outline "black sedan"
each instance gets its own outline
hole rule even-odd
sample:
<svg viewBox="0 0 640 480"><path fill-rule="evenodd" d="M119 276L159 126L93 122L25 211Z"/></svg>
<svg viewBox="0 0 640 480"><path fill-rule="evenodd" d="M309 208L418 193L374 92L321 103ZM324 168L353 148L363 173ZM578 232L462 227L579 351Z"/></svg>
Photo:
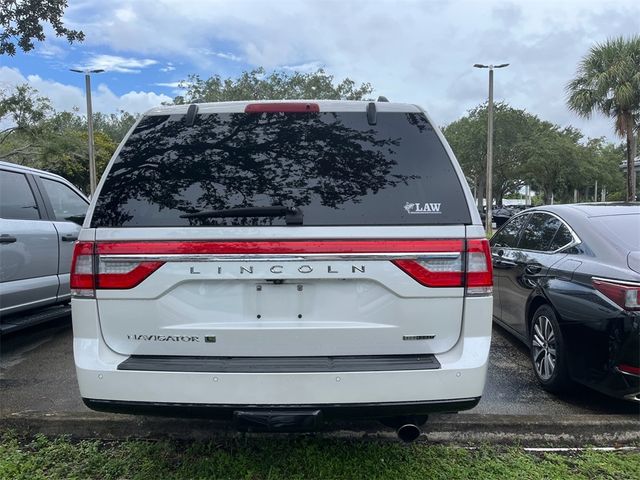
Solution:
<svg viewBox="0 0 640 480"><path fill-rule="evenodd" d="M494 320L529 345L535 374L545 389L555 392L568 390L575 381L610 395L640 402L640 204L601 204L556 205L533 208L512 217L491 239L494 273Z"/></svg>

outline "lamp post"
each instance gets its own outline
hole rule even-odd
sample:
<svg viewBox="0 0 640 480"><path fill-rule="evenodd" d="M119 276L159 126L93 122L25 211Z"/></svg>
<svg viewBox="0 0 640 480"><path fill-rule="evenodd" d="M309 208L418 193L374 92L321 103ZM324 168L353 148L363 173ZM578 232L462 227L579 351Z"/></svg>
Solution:
<svg viewBox="0 0 640 480"><path fill-rule="evenodd" d="M70 69L70 71L77 73L83 73L85 76L85 85L86 93L87 111L88 133L89 159L90 193L92 196L95 192L97 183L96 178L95 152L94 145L93 121L92 114L91 85L90 75L104 72L104 69L83 70L79 69Z"/></svg>
<svg viewBox="0 0 640 480"><path fill-rule="evenodd" d="M486 218L486 230L489 235L492 231L492 168L493 146L493 69L502 68L509 66L508 62L503 64L495 65L474 64L475 68L489 68L489 89L488 112L487 150L486 177L486 201L487 205Z"/></svg>

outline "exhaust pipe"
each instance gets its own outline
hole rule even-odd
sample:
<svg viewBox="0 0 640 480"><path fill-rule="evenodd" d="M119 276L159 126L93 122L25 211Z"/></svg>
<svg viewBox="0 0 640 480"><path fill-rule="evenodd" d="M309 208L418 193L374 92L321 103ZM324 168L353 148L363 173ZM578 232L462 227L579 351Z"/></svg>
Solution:
<svg viewBox="0 0 640 480"><path fill-rule="evenodd" d="M397 429L397 435L399 439L406 443L410 443L416 440L421 435L421 431L419 427L414 424L409 423L401 426Z"/></svg>

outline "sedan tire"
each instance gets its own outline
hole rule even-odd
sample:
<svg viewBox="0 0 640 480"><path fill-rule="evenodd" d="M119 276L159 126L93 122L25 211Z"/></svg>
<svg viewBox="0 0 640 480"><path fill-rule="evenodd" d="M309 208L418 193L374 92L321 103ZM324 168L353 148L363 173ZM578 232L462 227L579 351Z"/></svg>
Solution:
<svg viewBox="0 0 640 480"><path fill-rule="evenodd" d="M542 305L535 312L531 323L529 341L532 363L535 374L544 389L555 393L567 390L571 385L567 365L565 344L555 312L549 305Z"/></svg>

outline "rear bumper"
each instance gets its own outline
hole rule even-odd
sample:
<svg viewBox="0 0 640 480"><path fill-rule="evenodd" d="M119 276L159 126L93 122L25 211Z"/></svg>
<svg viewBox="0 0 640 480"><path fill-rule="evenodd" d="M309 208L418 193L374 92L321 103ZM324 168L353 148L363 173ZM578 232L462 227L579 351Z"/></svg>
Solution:
<svg viewBox="0 0 640 480"><path fill-rule="evenodd" d="M147 410L170 411L182 416L194 412L228 413L239 409L302 408L321 409L325 415L369 416L408 415L444 411L451 412L471 408L477 404L484 388L491 337L491 297L466 298L461 336L455 346L447 352L435 356L441 368L416 370L391 368L376 371L246 372L204 371L122 370L117 368L129 357L115 353L107 347L101 337L95 300L73 300L74 356L81 395L92 409L148 414Z"/></svg>
<svg viewBox="0 0 640 480"><path fill-rule="evenodd" d="M640 376L635 375L622 372L614 367L603 379L597 382L587 383L589 382L582 382L606 395L635 402L640 402Z"/></svg>
<svg viewBox="0 0 640 480"><path fill-rule="evenodd" d="M177 417L206 418L214 418L226 420L232 420L237 412L250 412L259 415L274 417L295 413L305 416L311 412L318 413L321 419L328 421L346 418L355 419L380 418L427 415L431 413L451 413L473 408L479 403L480 397L465 399L422 402L387 403L301 405L266 405L260 406L204 404L136 402L101 400L83 398L85 405L91 409L104 412Z"/></svg>

